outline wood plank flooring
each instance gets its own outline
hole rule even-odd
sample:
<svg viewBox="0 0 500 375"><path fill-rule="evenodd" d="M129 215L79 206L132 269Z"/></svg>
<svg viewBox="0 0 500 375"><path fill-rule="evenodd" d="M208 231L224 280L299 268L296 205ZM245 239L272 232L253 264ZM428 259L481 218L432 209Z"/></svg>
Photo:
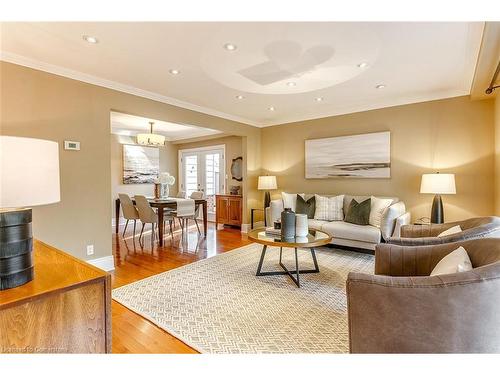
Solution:
<svg viewBox="0 0 500 375"><path fill-rule="evenodd" d="M114 288L205 258L246 245L251 242L236 228L227 228L216 231L215 224L209 223L207 237L198 234L195 225L191 226L187 235L182 241L179 229L173 238L166 236L163 247L158 247L156 242L152 244L151 232L146 232L143 244L139 244L138 235L133 241L132 228L128 229L123 239L121 232L117 235L113 234L113 251L115 259L115 270L112 274L112 284ZM112 353L196 353L196 351L152 323L113 300L112 305Z"/></svg>

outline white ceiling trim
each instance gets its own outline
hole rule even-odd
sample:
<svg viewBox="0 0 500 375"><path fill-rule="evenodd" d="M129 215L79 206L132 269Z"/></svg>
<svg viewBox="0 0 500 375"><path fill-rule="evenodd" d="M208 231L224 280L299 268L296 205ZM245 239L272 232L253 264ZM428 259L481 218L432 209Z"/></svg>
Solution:
<svg viewBox="0 0 500 375"><path fill-rule="evenodd" d="M229 114L205 107L197 105L166 96L113 81L90 75L48 63L5 51L0 51L0 60L53 74L118 91L149 99L206 114L238 122L257 127L262 127L263 125L254 121Z"/></svg>

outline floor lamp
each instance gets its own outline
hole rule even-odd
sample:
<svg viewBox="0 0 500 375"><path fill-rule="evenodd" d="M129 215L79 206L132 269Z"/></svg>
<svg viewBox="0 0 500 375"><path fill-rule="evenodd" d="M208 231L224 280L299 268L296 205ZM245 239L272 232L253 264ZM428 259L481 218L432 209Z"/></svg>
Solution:
<svg viewBox="0 0 500 375"><path fill-rule="evenodd" d="M265 214L266 208L270 206L270 190L274 190L277 189L277 185L276 176L259 176L258 181L258 190L264 190L265 192L264 207L264 214L265 224L267 227L266 212Z"/></svg>
<svg viewBox="0 0 500 375"><path fill-rule="evenodd" d="M441 194L456 194L455 178L455 174L440 174L439 172L432 174L422 174L420 193L429 194L435 194L432 205L430 223L440 224L444 222L444 212Z"/></svg>

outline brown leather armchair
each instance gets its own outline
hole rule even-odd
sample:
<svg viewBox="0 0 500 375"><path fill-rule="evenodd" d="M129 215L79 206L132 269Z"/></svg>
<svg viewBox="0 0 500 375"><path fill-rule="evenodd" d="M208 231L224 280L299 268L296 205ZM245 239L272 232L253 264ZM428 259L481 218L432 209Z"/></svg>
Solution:
<svg viewBox="0 0 500 375"><path fill-rule="evenodd" d="M415 246L407 247L389 244L381 244L376 247L375 264L375 275L352 273L348 275L347 290L350 349L351 353L500 353L500 239L489 238L429 246ZM460 246L464 246L474 267L472 271L436 276L429 276L434 267L441 259Z"/></svg>
<svg viewBox="0 0 500 375"><path fill-rule="evenodd" d="M428 245L447 243L479 238L500 237L500 218L495 216L488 216L486 217L478 217L460 221L450 222L442 224L414 225L405 225L401 227L401 233L400 237L392 237L387 239L387 243L396 244L405 246ZM442 237L437 237L441 232L459 224L462 230L462 232Z"/></svg>

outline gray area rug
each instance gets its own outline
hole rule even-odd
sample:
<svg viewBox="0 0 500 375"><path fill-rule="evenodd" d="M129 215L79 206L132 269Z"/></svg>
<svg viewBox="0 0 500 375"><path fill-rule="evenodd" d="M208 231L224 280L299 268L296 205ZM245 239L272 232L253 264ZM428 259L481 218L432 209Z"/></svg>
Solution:
<svg viewBox="0 0 500 375"><path fill-rule="evenodd" d="M114 289L113 299L139 314L202 353L348 353L347 304L345 290L345 282L349 271L373 273L374 256L331 248L319 248L316 252L321 273L301 275L301 288L297 288L287 275L255 277L262 246L257 244L252 244ZM278 259L279 248L268 248L262 271L279 270ZM301 269L314 268L309 250L299 250L299 264ZM284 264L290 269L294 268L293 249L284 249Z"/></svg>

